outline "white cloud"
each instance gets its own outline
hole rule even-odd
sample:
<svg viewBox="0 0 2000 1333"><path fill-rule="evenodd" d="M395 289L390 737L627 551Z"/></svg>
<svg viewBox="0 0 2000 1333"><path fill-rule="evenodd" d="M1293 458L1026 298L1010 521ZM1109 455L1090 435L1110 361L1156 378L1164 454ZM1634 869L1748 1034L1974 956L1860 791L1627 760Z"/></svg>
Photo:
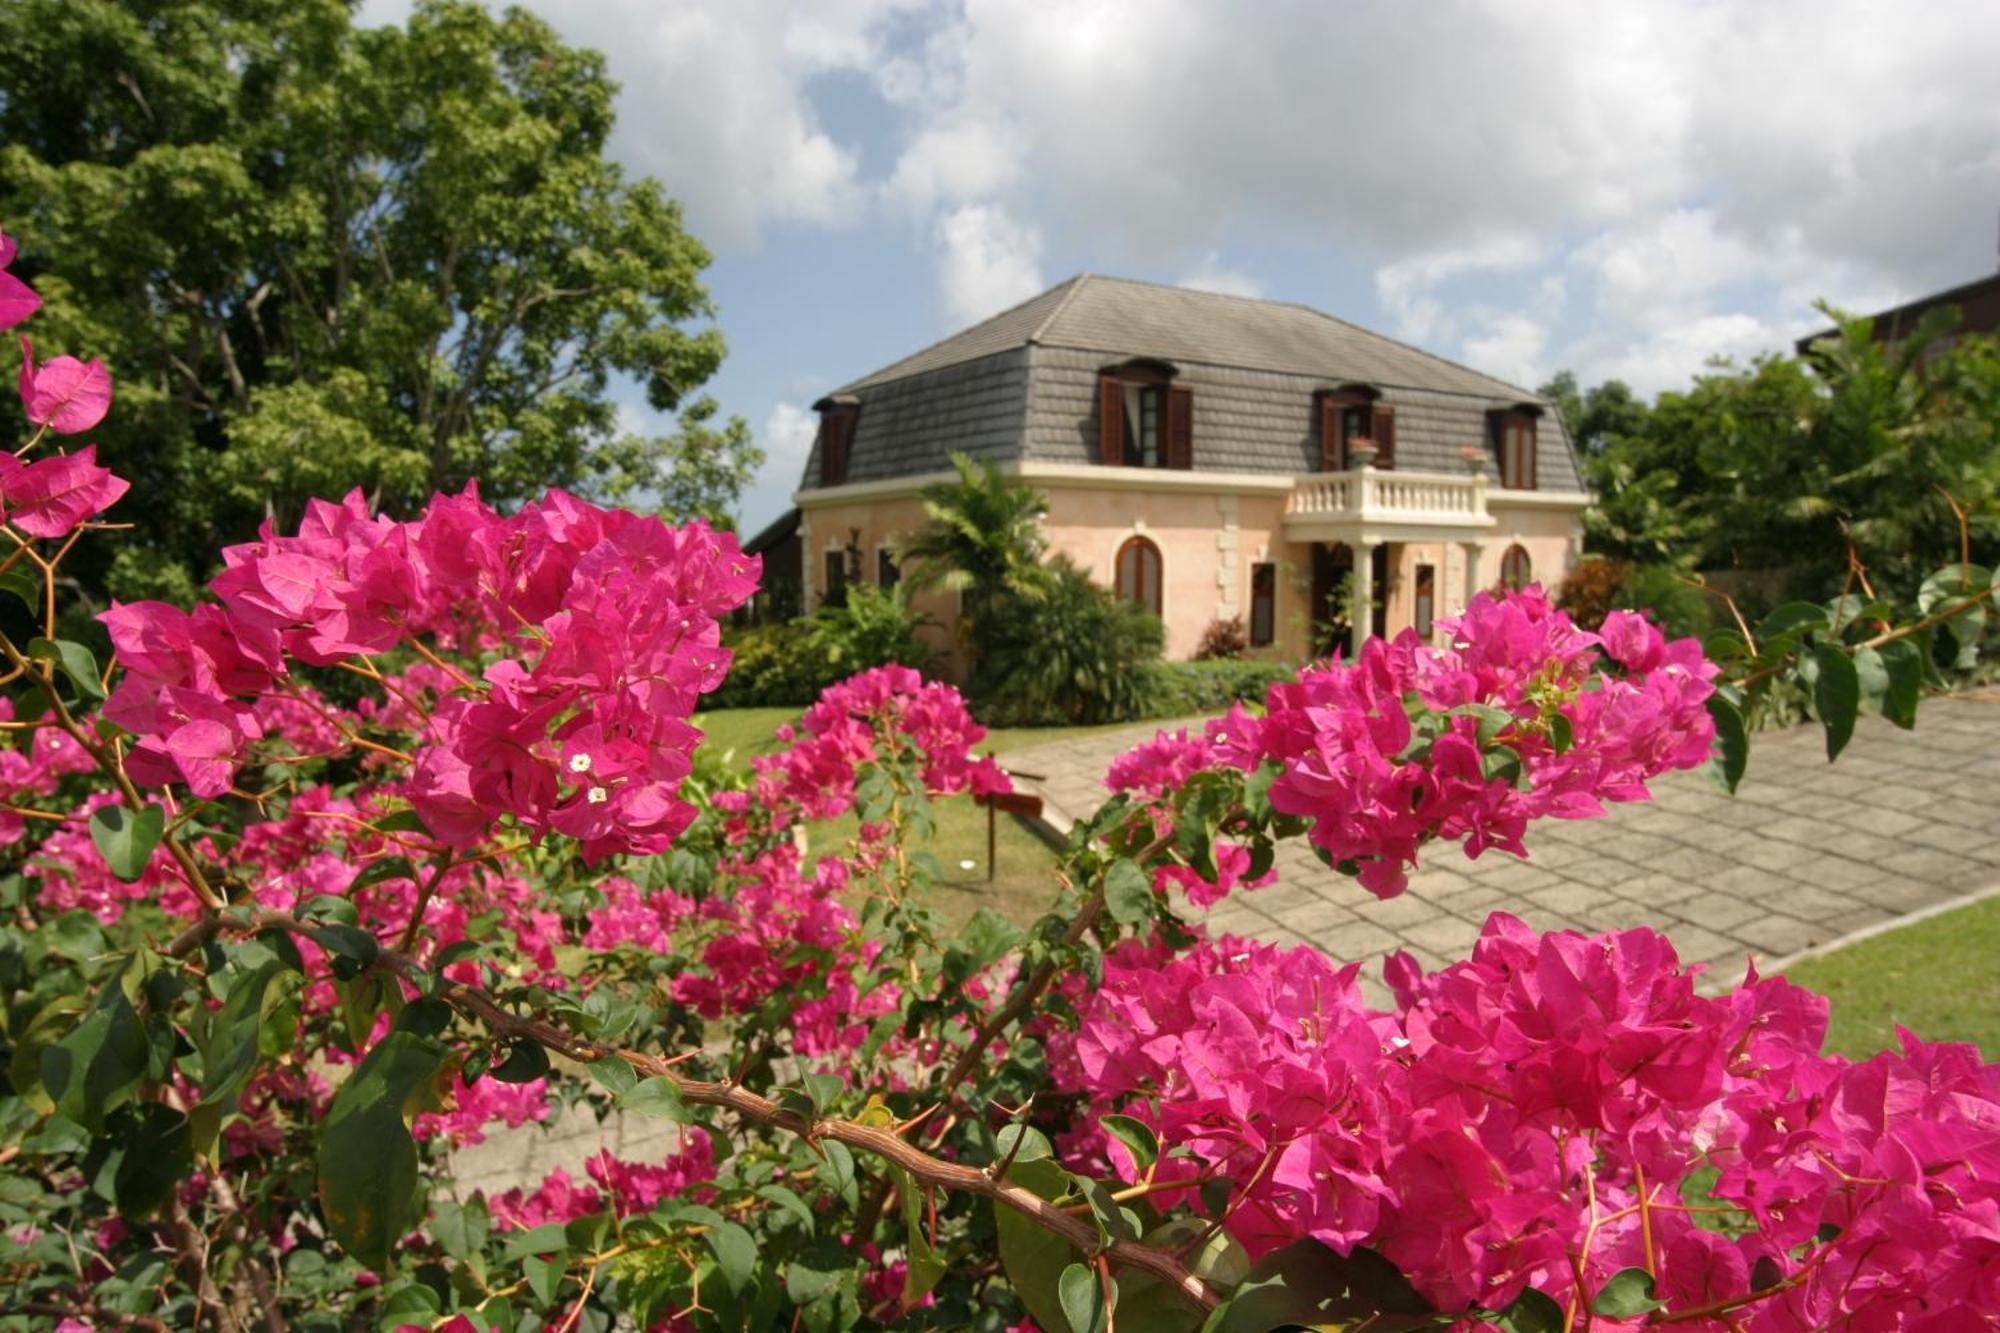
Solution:
<svg viewBox="0 0 2000 1333"><path fill-rule="evenodd" d="M1464 340L1464 355L1472 366L1512 384L1532 388L1546 377L1548 370L1543 357L1550 333L1545 325L1524 315L1509 314L1490 319L1483 332Z"/></svg>
<svg viewBox="0 0 2000 1333"><path fill-rule="evenodd" d="M984 318L1036 294L1046 286L1039 266L1043 240L1035 230L1020 223L1004 210L991 204L970 204L953 209L942 218L938 230L942 247L939 259L941 283L947 310L954 323L968 323Z"/></svg>
<svg viewBox="0 0 2000 1333"><path fill-rule="evenodd" d="M775 404L764 425L760 441L772 469L784 475L796 475L808 459L818 428L818 415L805 407L791 402L781 401Z"/></svg>
<svg viewBox="0 0 2000 1333"><path fill-rule="evenodd" d="M1375 279L1378 298L1393 317L1397 334L1418 343L1453 334L1455 326L1436 290L1450 281L1472 275L1516 272L1542 260L1544 248L1530 236L1495 234L1462 246L1447 247L1418 253L1377 268Z"/></svg>
<svg viewBox="0 0 2000 1333"><path fill-rule="evenodd" d="M1203 291L1262 299L1266 294L1266 287L1261 280L1247 273L1228 268L1221 262L1219 252L1210 251L1195 268L1176 279L1176 285Z"/></svg>

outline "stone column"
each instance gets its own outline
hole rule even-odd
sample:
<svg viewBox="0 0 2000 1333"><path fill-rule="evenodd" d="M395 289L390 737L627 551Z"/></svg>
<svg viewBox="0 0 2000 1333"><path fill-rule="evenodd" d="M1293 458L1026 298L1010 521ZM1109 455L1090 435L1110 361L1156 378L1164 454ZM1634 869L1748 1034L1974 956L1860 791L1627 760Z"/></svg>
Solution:
<svg viewBox="0 0 2000 1333"><path fill-rule="evenodd" d="M1352 545L1355 556L1350 614L1351 624L1350 660L1359 659L1364 643L1372 634L1373 572L1373 551L1379 543L1361 540Z"/></svg>
<svg viewBox="0 0 2000 1333"><path fill-rule="evenodd" d="M1464 592L1461 610L1469 607L1472 600L1482 589L1479 570L1484 544L1480 542L1460 542L1460 546L1465 562Z"/></svg>

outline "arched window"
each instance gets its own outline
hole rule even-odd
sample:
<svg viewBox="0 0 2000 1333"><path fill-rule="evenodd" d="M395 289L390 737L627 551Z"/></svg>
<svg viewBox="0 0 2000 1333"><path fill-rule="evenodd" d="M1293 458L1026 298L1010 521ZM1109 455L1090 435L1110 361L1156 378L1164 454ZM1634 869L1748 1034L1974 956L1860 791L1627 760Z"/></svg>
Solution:
<svg viewBox="0 0 2000 1333"><path fill-rule="evenodd" d="M1135 536L1126 541L1118 551L1115 569L1115 592L1121 598L1137 602L1157 616L1162 613L1162 559L1158 548L1147 537Z"/></svg>
<svg viewBox="0 0 2000 1333"><path fill-rule="evenodd" d="M1533 579L1530 555L1520 544L1514 544L1507 549L1502 558L1500 581L1502 586L1511 591L1519 591L1529 584Z"/></svg>

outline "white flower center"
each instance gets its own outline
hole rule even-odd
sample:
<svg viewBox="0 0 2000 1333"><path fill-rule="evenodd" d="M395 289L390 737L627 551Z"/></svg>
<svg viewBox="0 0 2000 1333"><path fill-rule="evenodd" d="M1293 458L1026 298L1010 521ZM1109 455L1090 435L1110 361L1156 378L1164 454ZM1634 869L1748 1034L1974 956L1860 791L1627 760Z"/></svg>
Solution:
<svg viewBox="0 0 2000 1333"><path fill-rule="evenodd" d="M571 757L568 762L569 771L580 774L591 771L593 762L591 756L586 752L579 752Z"/></svg>
<svg viewBox="0 0 2000 1333"><path fill-rule="evenodd" d="M594 786L588 789L586 796L587 802L591 804L601 804L607 799L607 792L605 788L598 786Z"/></svg>

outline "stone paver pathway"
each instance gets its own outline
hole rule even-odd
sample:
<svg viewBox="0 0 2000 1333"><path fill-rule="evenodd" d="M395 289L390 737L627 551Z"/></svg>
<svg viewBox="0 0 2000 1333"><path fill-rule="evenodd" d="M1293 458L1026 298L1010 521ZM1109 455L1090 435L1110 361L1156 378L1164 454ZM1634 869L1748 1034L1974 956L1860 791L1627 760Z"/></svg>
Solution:
<svg viewBox="0 0 2000 1333"><path fill-rule="evenodd" d="M1464 956L1490 912L1504 909L1540 929L1602 930L1647 925L1668 933L1685 961L1711 963L1717 985L1733 981L1750 955L1761 964L2000 883L2000 700L1988 697L1928 701L1911 733L1868 717L1838 761L1829 765L1817 725L1753 736L1748 775L1733 799L1698 774L1675 774L1655 784L1653 801L1613 807L1605 820L1537 822L1528 832L1526 862L1497 851L1471 861L1454 849L1439 849L1426 860L1404 895L1383 902L1319 863L1302 841L1281 845L1278 883L1225 899L1206 919L1211 928L1287 944L1311 943L1339 960L1369 960L1405 948L1428 968ZM1094 809L1105 794L1100 781L1112 758L1154 731L1144 726L1001 755L1003 766L1047 777L1036 784L1058 826Z"/></svg>

